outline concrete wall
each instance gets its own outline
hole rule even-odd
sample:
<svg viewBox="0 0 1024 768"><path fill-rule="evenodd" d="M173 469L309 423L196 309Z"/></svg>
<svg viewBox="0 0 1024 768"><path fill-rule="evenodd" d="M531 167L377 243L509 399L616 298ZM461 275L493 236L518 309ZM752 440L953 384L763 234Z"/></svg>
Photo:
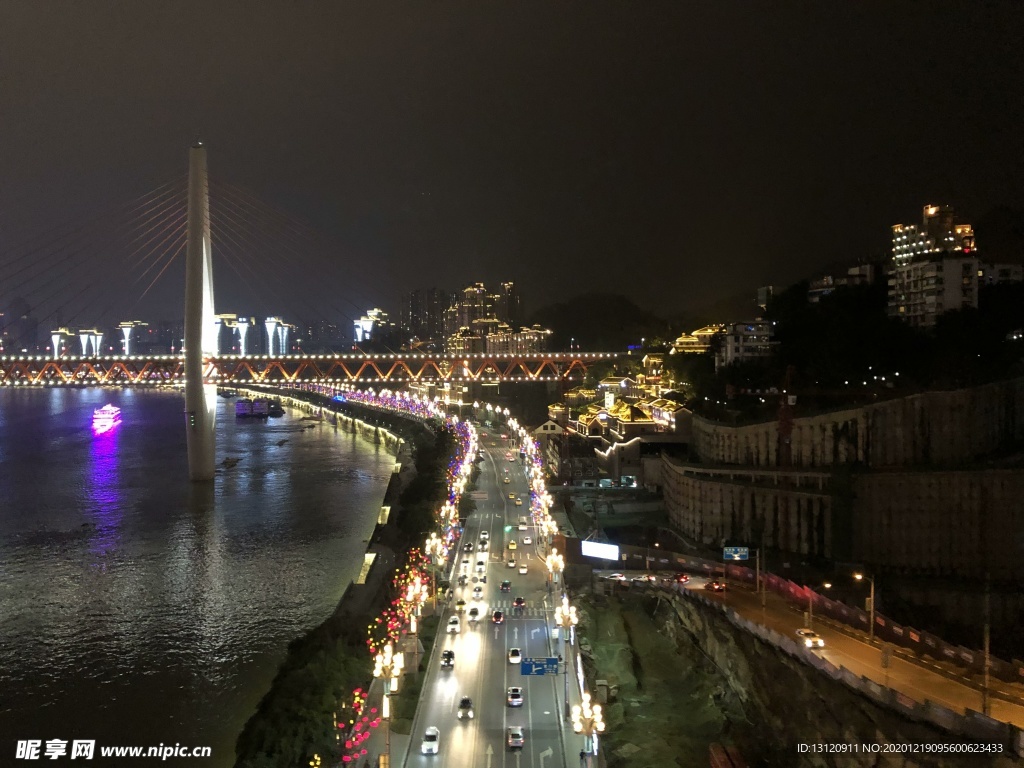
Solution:
<svg viewBox="0 0 1024 768"><path fill-rule="evenodd" d="M862 563L880 572L982 579L987 571L993 580L1024 579L1024 470L1005 470L833 473L748 469L714 469L678 462L663 455L661 471L663 492L670 524L681 533L708 545L719 545L725 539L756 544L763 539L766 546L790 552Z"/></svg>
<svg viewBox="0 0 1024 768"><path fill-rule="evenodd" d="M875 468L912 465L925 466L951 466L1024 441L1024 377L951 392L931 392L873 404L859 408L794 419L791 443L791 467L823 467L847 464L856 464ZM737 464L759 467L777 466L778 431L776 421L736 427L719 424L695 415L693 422L693 449L703 462L714 464Z"/></svg>
<svg viewBox="0 0 1024 768"><path fill-rule="evenodd" d="M987 571L994 580L1024 579L1024 472L1017 470L979 470L967 471L870 473L853 477L853 560L877 565L881 569L925 575L983 579Z"/></svg>
<svg viewBox="0 0 1024 768"><path fill-rule="evenodd" d="M662 487L671 526L683 534L708 545L719 545L726 539L755 543L763 540L766 546L783 550L826 557L835 557L833 521L833 495L830 475L826 473L790 472L746 470L738 471L708 469L700 465L687 465L663 456L661 472Z"/></svg>

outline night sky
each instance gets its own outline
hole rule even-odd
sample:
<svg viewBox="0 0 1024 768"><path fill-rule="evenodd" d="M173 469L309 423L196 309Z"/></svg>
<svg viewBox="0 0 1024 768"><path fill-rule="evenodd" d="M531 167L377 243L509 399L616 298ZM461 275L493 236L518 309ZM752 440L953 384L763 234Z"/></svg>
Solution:
<svg viewBox="0 0 1024 768"><path fill-rule="evenodd" d="M665 315L766 283L785 284L831 265L885 254L890 224L918 220L923 203L952 203L964 220L974 221L999 204L1024 209L1024 2L940 2L429 2L48 2L9 0L0 5L0 262L11 243L73 222L97 204L118 205L185 173L189 143L199 134L209 148L210 176L249 190L268 205L308 223L349 278L331 285L346 312L379 304L397 314L399 295L412 288L514 279L522 285L528 309L588 290L616 290ZM299 292L323 283L328 272L288 268L284 255L282 272ZM218 277L218 311L260 311L264 308L223 306L233 291Z"/></svg>

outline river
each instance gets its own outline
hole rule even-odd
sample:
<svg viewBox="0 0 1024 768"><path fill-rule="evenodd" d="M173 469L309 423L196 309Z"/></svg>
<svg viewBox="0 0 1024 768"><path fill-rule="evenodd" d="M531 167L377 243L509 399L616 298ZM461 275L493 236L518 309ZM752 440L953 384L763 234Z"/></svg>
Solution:
<svg viewBox="0 0 1024 768"><path fill-rule="evenodd" d="M86 739L100 745L183 745L212 747L213 759L166 762L224 768L233 765L235 739L270 683L290 641L329 615L360 566L395 461L383 448L324 423L305 422L298 411L266 422L234 419L232 401L218 398L217 456L240 459L234 467L219 466L213 486L188 483L182 393L174 391L4 389L0 391L0 764L12 764L17 740ZM109 402L121 408L123 423L105 435L93 435L91 411Z"/></svg>

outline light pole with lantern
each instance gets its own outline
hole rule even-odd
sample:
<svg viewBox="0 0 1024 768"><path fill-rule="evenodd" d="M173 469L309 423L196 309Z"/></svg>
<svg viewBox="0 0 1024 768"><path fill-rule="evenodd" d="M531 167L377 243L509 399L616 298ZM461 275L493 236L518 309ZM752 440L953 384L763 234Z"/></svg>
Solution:
<svg viewBox="0 0 1024 768"><path fill-rule="evenodd" d="M557 549L552 548L551 553L545 558L545 562L548 573L548 587L550 593L552 586L552 581L557 588L559 582L559 576L564 570L564 560L563 556L557 553Z"/></svg>
<svg viewBox="0 0 1024 768"><path fill-rule="evenodd" d="M598 754L598 734L604 732L605 724L603 719L602 708L600 704L591 704L591 697L589 692L583 692L581 705L573 705L571 714L573 731L584 736L584 750L588 759L588 766L592 765L592 756Z"/></svg>
<svg viewBox="0 0 1024 768"><path fill-rule="evenodd" d="M384 686L384 693L382 707L382 717L385 723L385 746L389 767L390 765L390 696L392 692L396 692L398 687L398 681L404 667L404 657L402 653L393 653L392 645L388 643L381 652L375 656L374 677L382 679Z"/></svg>
<svg viewBox="0 0 1024 768"><path fill-rule="evenodd" d="M430 558L431 566L431 576L432 578L431 591L433 598L433 605L435 613L437 609L436 578L436 571L438 567L443 568L444 560L444 542L436 534L432 532L426 541L424 551Z"/></svg>
<svg viewBox="0 0 1024 768"><path fill-rule="evenodd" d="M570 647L573 628L578 624L578 618L575 606L570 606L568 597L563 595L561 604L555 608L554 617L554 622L561 630L565 641L563 662L564 692L566 715L569 715L568 689L567 676L571 653Z"/></svg>

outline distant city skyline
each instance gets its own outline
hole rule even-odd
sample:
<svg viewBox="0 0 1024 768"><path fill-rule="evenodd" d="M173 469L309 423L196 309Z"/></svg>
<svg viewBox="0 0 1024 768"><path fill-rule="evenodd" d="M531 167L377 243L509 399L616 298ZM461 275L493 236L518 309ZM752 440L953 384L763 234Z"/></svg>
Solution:
<svg viewBox="0 0 1024 768"><path fill-rule="evenodd" d="M785 1L756 9L671 3L530 8L454 3L391 14L376 5L314 4L245 10L187 2L172 7L77 5L59 9L15 3L0 32L7 114L0 135L6 147L0 196L0 283L11 273L3 259L25 238L56 231L96 206L118 206L183 175L188 144L201 134L210 150L210 178L251 192L251 198L306 223L330 248L278 253L277 285L297 306L327 293L350 319L377 305L398 316L400 296L420 285L514 280L535 308L593 288L614 288L659 314L670 314L760 285L788 283L836 264L884 255L890 226L915 219L922 201L951 206L975 226L1000 205L1024 211L1024 148L1013 138L1024 119L1024 105L1012 97L1024 75L1018 42L1024 38L1024 15L1013 1L927 7L872 2L823 7ZM224 264L219 312L296 314L286 306L245 305L245 287L230 285ZM171 309L178 303L158 285L146 299ZM112 252L107 237L95 235L95 267ZM180 279L173 264L162 280Z"/></svg>

